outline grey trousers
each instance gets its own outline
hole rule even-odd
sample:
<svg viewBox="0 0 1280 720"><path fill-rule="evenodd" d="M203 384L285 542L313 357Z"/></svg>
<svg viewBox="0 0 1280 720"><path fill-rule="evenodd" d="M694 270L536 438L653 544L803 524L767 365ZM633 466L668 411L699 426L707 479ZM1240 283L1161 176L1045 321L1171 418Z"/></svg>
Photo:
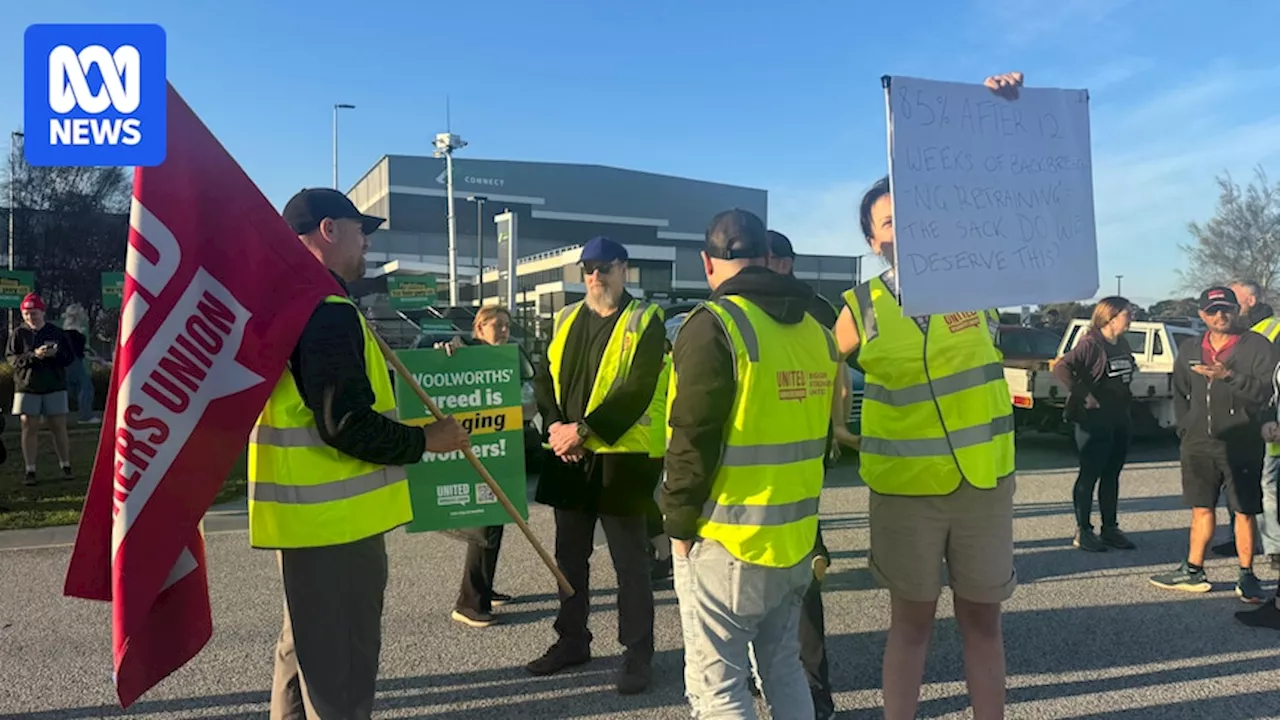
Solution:
<svg viewBox="0 0 1280 720"><path fill-rule="evenodd" d="M384 594L389 573L384 538L381 534L345 545L278 551L285 595L283 627L276 650L270 712L271 720L368 720L372 713L379 662Z"/></svg>

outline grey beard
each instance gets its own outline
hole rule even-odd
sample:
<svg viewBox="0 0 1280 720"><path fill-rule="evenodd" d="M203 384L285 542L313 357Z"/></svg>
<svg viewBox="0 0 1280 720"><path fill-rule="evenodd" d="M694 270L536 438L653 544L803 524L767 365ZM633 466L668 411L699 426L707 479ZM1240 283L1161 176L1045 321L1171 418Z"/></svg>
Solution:
<svg viewBox="0 0 1280 720"><path fill-rule="evenodd" d="M601 315L613 312L618 308L621 297L621 291L615 295L606 290L595 292L589 290L586 297L586 303L590 309Z"/></svg>

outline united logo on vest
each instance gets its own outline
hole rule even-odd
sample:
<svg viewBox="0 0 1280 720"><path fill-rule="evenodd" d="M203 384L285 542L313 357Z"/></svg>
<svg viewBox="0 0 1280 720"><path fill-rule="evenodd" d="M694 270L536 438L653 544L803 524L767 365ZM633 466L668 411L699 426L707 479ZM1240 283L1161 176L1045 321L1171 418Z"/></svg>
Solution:
<svg viewBox="0 0 1280 720"><path fill-rule="evenodd" d="M927 496L950 494L963 480L978 488L991 488L1014 471L1013 419L1011 397L1003 375L1003 360L993 341L999 316L988 312L984 328L979 312L929 316L925 333L915 321L904 316L898 302L881 278L877 277L844 293L860 337L858 361L866 374L862 412L861 477L872 490L881 494Z"/></svg>
<svg viewBox="0 0 1280 720"><path fill-rule="evenodd" d="M710 496L697 525L699 536L719 541L732 555L746 562L772 567L790 567L804 560L814 547L832 400L831 395L838 359L832 334L809 316L795 325L782 325L748 300L738 296L729 296L702 305L693 312L711 312L720 322L734 350L735 401L719 466L712 480ZM668 390L668 412L676 397L677 377L673 369Z"/></svg>

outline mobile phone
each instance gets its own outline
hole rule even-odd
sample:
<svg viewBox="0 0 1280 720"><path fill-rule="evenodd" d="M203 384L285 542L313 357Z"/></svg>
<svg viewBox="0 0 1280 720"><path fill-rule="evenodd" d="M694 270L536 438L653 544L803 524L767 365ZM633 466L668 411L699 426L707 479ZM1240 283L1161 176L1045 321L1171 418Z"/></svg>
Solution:
<svg viewBox="0 0 1280 720"><path fill-rule="evenodd" d="M1193 367L1195 366L1199 366L1205 364L1200 360L1196 360L1192 359L1194 360L1189 360L1189 366Z"/></svg>

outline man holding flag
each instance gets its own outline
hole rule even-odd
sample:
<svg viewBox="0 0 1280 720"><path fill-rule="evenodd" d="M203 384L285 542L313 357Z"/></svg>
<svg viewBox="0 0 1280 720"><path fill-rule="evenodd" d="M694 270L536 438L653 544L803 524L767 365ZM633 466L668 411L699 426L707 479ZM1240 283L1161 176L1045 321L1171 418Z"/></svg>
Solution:
<svg viewBox="0 0 1280 720"><path fill-rule="evenodd" d="M68 596L112 602L114 686L124 708L194 657L213 634L202 521L251 433L250 492L251 543L279 550L286 595L286 624L281 640L272 717L369 718L380 646L380 619L386 571L382 534L411 517L401 464L419 460L424 450L459 449L468 439L454 421L444 421L427 431L402 426L382 415L393 410L388 371L377 341L347 297L342 281L362 274L366 231L376 227L340 196L305 194L290 207L291 228L170 85L167 89L167 154L162 164L135 170L120 326L102 435L63 592Z"/></svg>
<svg viewBox="0 0 1280 720"><path fill-rule="evenodd" d="M271 719L313 718L342 720L371 717L379 659L383 598L388 575L384 533L413 519L404 465L420 461L424 452L445 453L465 448L470 438L453 417L419 428L394 421L395 399L387 365L376 337L352 300L344 294L330 296L315 309L251 435L249 448L250 542L254 547L279 548L285 594L285 620L276 653L271 703ZM346 196L335 190L319 188L300 191L286 205L283 215L306 249L329 269L342 287L364 275L368 237L384 219L361 214Z"/></svg>

